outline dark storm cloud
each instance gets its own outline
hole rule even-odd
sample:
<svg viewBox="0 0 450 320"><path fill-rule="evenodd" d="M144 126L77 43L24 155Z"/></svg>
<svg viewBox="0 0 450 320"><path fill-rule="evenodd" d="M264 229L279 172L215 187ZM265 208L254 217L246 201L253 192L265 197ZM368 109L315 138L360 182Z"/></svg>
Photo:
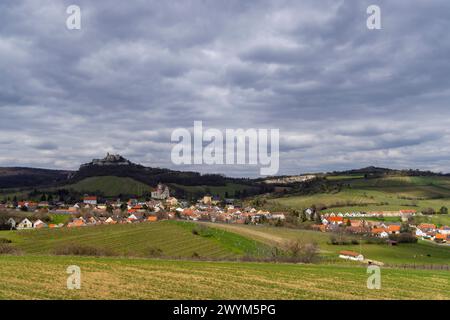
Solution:
<svg viewBox="0 0 450 320"><path fill-rule="evenodd" d="M31 146L33 147L33 148L41 150L56 150L58 149L58 145L51 142L39 142Z"/></svg>
<svg viewBox="0 0 450 320"><path fill-rule="evenodd" d="M29 165L72 169L107 152L118 152L134 161L150 165L176 168L170 161L170 136L173 129L180 127L192 129L194 120L202 120L206 128L279 128L281 133L280 173L289 174L377 165L450 171L450 162L444 155L449 153L449 126L450 66L449 1L444 1L232 1L61 1L39 0L35 1L5 1L0 4L0 165ZM252 167L187 167L182 169L226 173L232 175L255 175L260 171ZM371 31L366 28L366 7L374 3L381 6L382 30ZM82 11L82 30L66 30L66 6L78 4Z"/></svg>

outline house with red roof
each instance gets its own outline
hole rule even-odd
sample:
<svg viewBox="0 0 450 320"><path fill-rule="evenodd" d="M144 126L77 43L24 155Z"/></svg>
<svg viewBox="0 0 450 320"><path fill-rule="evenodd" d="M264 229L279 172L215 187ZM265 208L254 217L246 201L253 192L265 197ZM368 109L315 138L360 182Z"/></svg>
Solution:
<svg viewBox="0 0 450 320"><path fill-rule="evenodd" d="M84 196L83 201L84 204L93 205L97 205L97 197L95 196Z"/></svg>
<svg viewBox="0 0 450 320"><path fill-rule="evenodd" d="M388 231L384 228L373 228L371 231L372 235L373 235L380 238L388 238L389 236L389 235Z"/></svg>
<svg viewBox="0 0 450 320"><path fill-rule="evenodd" d="M344 222L344 218L339 216L328 216L323 219L322 223L327 224L338 224L338 225L343 223Z"/></svg>
<svg viewBox="0 0 450 320"><path fill-rule="evenodd" d="M400 232L401 226L399 225L388 225L387 232L390 234L399 234Z"/></svg>
<svg viewBox="0 0 450 320"><path fill-rule="evenodd" d="M447 241L447 235L437 233L434 238L434 241L438 243L446 243Z"/></svg>

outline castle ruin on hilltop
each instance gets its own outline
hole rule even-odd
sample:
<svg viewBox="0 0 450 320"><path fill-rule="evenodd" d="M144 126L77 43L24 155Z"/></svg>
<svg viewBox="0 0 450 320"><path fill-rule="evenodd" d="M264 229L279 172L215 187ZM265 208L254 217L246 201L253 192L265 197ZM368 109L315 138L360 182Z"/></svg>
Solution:
<svg viewBox="0 0 450 320"><path fill-rule="evenodd" d="M107 153L106 157L102 159L93 159L91 163L81 165L81 168L82 167L93 165L99 166L120 165L131 165L132 163L128 160L118 154L113 154Z"/></svg>

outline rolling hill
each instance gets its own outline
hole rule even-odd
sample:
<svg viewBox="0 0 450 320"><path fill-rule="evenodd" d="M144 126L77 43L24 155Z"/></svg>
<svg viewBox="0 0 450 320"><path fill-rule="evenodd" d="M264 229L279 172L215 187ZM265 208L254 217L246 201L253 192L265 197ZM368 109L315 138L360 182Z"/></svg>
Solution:
<svg viewBox="0 0 450 320"><path fill-rule="evenodd" d="M70 245L91 246L118 255L141 257L152 257L151 252L158 252L161 257L170 257L191 258L194 254L204 258L225 259L232 259L249 255L251 256L266 257L271 254L271 248L277 246L282 250L288 241L297 240L304 242L316 242L319 246L323 263L341 263L344 261L336 258L340 250L352 250L361 251L367 258L394 265L401 264L416 264L420 265L439 264L447 264L450 260L450 251L448 247L422 242L415 244L404 244L394 247L377 244L367 244L363 242L357 245L329 245L330 234L308 230L294 229L279 227L209 223L200 223L208 227L205 232L194 233L193 230L199 230L196 223L180 221L162 221L154 223L128 224L122 225L106 225L90 227L15 231L0 231L0 238L13 240L13 245L26 254L53 254L55 249Z"/></svg>
<svg viewBox="0 0 450 320"><path fill-rule="evenodd" d="M192 230L196 225L188 222L166 221L161 222L118 225L107 225L79 228L71 228L13 231L0 231L0 237L12 240L14 246L27 254L52 254L55 249L70 245L89 246L104 250L116 255L144 257L149 257L157 251L162 257L190 257L194 255L205 258L232 258L247 255L259 255L265 253L268 247L256 241L248 239L240 235L222 230L213 228L208 229L205 233L194 234Z"/></svg>
<svg viewBox="0 0 450 320"><path fill-rule="evenodd" d="M139 197L149 193L151 189L150 186L130 178L110 176L104 176L100 177L92 177L86 178L75 183L60 187L64 189L74 190L81 193L100 194L106 197L112 197L120 195L134 195Z"/></svg>
<svg viewBox="0 0 450 320"><path fill-rule="evenodd" d="M321 208L324 212L335 211L347 212L352 211L376 211L389 210L412 209L419 211L426 208L433 208L436 212L443 206L450 208L450 177L436 174L425 176L421 174L417 176L406 176L397 172L375 177L368 177L359 171L356 173L349 173L328 175L324 177L327 189L311 194L289 194L285 196L268 200L272 203L295 209L304 209L314 205Z"/></svg>

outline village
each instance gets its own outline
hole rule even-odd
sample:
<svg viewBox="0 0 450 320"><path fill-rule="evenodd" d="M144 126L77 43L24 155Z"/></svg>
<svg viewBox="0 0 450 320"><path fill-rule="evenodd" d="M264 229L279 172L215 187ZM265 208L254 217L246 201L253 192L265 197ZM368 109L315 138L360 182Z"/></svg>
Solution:
<svg viewBox="0 0 450 320"><path fill-rule="evenodd" d="M439 226L429 223L425 223L415 224L411 223L410 218L418 214L415 210L400 210L398 211L387 211L362 213L358 212L352 213L328 213L321 216L321 224L312 225L312 228L325 232L335 232L343 229L348 233L364 235L369 235L375 238L386 239L390 239L390 235L412 234L417 239L433 241L437 243L445 243L450 242L450 226ZM401 222L390 222L382 221L386 217L396 217L400 218ZM390 244L396 244L396 240L391 240ZM375 218L381 220L370 220Z"/></svg>
<svg viewBox="0 0 450 320"><path fill-rule="evenodd" d="M119 200L100 203L97 196L85 195L82 202L69 205L60 202L52 206L47 202L19 201L15 207L12 203L0 204L0 209L22 211L37 213L44 212L49 214L66 215L73 217L66 223L47 223L40 219L33 220L28 218L21 219L9 218L8 223L12 229L22 230L29 229L70 227L79 227L92 225L152 222L160 220L181 219L195 221L204 221L230 223L260 223L264 221L283 221L286 217L284 213L273 213L252 208L243 208L235 207L231 198L225 206L221 205L220 200L210 195L206 195L195 203L190 205L187 201L180 200L170 195L169 187L159 183L155 191L151 192L151 201L140 201L136 199L129 199L126 203Z"/></svg>
<svg viewBox="0 0 450 320"><path fill-rule="evenodd" d="M0 205L0 210L24 211L37 214L42 213L67 216L67 222L54 223L43 218L32 219L30 216L26 218L10 217L6 222L10 229L21 230L47 228L69 228L89 226L151 222L176 219L180 220L203 221L218 223L241 224L260 224L269 223L275 226L283 226L289 212L272 212L252 207L241 207L234 204L232 199L221 200L210 195L206 195L193 204L184 200L180 200L170 195L169 187L159 183L155 190L151 192L151 199L147 201L141 201L133 199L123 202L119 199L115 201L104 201L100 202L98 196L85 195L82 202L71 205L63 203L50 204L46 202L19 201L16 206L11 202ZM307 208L303 214L307 221L311 222L307 227L318 232L343 233L357 235L384 240L391 245L395 245L399 242L407 242L411 240L406 235L419 239L442 244L450 243L450 227L426 223L414 224L410 218L422 214L412 210L367 212L325 213L314 212L313 208ZM384 218L394 218L398 218L398 222L384 221Z"/></svg>

